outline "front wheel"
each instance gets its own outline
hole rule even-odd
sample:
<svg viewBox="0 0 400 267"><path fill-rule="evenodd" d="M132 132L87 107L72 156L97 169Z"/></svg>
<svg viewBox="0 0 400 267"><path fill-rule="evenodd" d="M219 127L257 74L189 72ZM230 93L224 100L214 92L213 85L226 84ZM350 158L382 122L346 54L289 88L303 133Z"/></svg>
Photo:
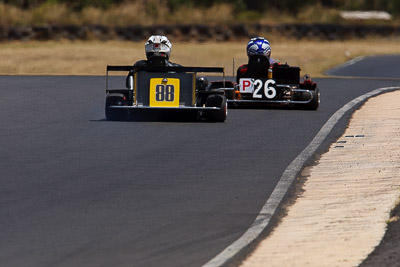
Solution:
<svg viewBox="0 0 400 267"><path fill-rule="evenodd" d="M223 95L211 95L207 98L206 105L208 107L216 107L219 109L213 110L207 110L207 116L208 120L216 122L223 122L226 120L228 111L227 102L227 98Z"/></svg>

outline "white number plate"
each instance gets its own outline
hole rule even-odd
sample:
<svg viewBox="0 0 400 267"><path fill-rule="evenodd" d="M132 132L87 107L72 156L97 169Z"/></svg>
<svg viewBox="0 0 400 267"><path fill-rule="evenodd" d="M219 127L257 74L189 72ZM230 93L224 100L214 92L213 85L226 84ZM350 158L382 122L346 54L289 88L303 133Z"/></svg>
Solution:
<svg viewBox="0 0 400 267"><path fill-rule="evenodd" d="M277 93L276 88L273 86L277 83L275 81L271 79L267 80L264 81L260 79L242 78L239 82L240 92L243 93L251 93L253 94L253 98L258 99L272 99L276 97Z"/></svg>

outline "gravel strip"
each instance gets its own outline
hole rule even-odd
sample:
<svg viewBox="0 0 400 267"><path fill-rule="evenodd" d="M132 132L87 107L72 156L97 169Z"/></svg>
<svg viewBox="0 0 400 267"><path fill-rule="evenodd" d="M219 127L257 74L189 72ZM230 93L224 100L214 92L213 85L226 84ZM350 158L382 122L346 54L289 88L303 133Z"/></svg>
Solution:
<svg viewBox="0 0 400 267"><path fill-rule="evenodd" d="M244 266L357 266L369 255L380 242L385 233L390 213L400 195L400 146L400 108L398 104L400 99L400 91L388 93L369 99L361 109L355 112L345 133L336 143L332 144L328 152L322 155L316 165L305 169L302 175L307 178L303 186L304 191L289 209L287 215L268 237L260 243L253 253L241 264Z"/></svg>

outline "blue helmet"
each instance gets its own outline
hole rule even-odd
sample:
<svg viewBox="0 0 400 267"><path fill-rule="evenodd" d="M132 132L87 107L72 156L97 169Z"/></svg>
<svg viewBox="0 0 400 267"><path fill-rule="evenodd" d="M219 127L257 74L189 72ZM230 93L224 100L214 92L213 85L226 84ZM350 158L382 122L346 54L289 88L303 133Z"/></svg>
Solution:
<svg viewBox="0 0 400 267"><path fill-rule="evenodd" d="M255 37L257 38L253 38L248 42L247 47L247 53L248 57L254 56L255 55L259 55L267 57L269 59L271 54L271 50L270 43L265 38L261 37Z"/></svg>

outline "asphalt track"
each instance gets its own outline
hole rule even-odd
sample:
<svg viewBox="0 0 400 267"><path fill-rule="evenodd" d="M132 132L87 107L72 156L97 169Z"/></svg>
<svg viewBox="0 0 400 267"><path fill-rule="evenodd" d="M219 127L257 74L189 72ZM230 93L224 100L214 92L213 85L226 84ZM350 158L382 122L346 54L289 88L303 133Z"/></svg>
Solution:
<svg viewBox="0 0 400 267"><path fill-rule="evenodd" d="M325 72L327 75L338 76L359 77L382 78L391 78L400 79L400 69L399 65L400 55L380 55L382 56L377 56L359 57L344 64L331 69Z"/></svg>
<svg viewBox="0 0 400 267"><path fill-rule="evenodd" d="M318 79L321 95L321 105L319 111L306 111L282 109L230 109L226 123L151 121L108 122L104 117L104 77L72 76L0 76L0 124L1 147L0 154L0 262L5 266L201 266L239 238L253 222L286 168L309 143L329 118L344 105L355 98L377 88L398 86L400 81L392 79L370 79L372 74L367 72L363 75L370 78ZM319 149L320 153L342 133L352 112L356 107L345 114ZM398 60L391 63L399 74L400 66ZM377 64L360 61L356 64L371 64L371 71ZM348 76L355 76L349 69ZM380 73L373 76L386 77Z"/></svg>

